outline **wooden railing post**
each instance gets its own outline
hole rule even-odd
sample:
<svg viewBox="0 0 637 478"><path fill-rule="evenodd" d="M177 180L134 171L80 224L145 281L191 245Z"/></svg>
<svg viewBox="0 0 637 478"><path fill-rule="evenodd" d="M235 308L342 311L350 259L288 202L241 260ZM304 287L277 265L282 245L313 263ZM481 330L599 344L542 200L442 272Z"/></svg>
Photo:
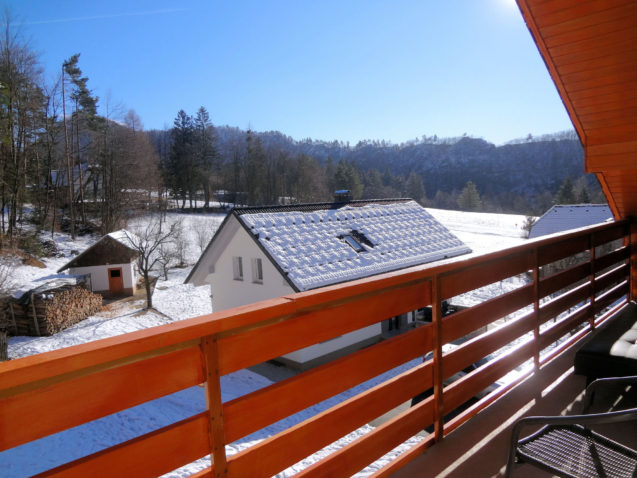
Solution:
<svg viewBox="0 0 637 478"><path fill-rule="evenodd" d="M202 337L201 347L203 352L205 373L205 387L207 406L209 418L209 438L212 462L215 477L227 477L227 458L225 452L225 434L223 420L223 406L221 396L221 392L219 368L217 335Z"/></svg>
<svg viewBox="0 0 637 478"><path fill-rule="evenodd" d="M434 401L434 439L437 443L444 437L444 404L443 389L442 366L442 307L440 293L440 287L439 276L435 275L432 280L432 313L433 335L433 379Z"/></svg>
<svg viewBox="0 0 637 478"><path fill-rule="evenodd" d="M595 308L595 264L596 256L595 247L594 234L589 234L590 270L590 275L589 279L591 288L590 303L591 311L589 315L589 323L591 330L595 328L595 317L596 313Z"/></svg>
<svg viewBox="0 0 637 478"><path fill-rule="evenodd" d="M637 299L637 260L633 256L633 254L637 253L637 249L633 250L632 246L635 242L635 236L637 233L637 223L632 218L627 228L627 234L624 238L624 245L628 245L629 249L629 292L627 296L628 301Z"/></svg>
<svg viewBox="0 0 637 478"><path fill-rule="evenodd" d="M539 328L540 320L540 311L539 294L540 296L539 287L540 277L539 268L538 249L536 246L533 251L533 269L532 273L533 283L534 325L533 334L534 332L534 344L533 351L534 366L537 371L540 367L540 346L539 342L540 334Z"/></svg>

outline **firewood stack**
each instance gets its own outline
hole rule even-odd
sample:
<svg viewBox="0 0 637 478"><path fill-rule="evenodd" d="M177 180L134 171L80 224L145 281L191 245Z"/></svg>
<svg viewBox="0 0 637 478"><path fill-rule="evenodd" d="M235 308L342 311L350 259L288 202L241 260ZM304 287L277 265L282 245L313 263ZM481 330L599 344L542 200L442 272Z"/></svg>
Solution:
<svg viewBox="0 0 637 478"><path fill-rule="evenodd" d="M31 294L28 304L23 305L15 301L9 303L8 317L9 325L8 329L10 334L15 335L46 336L54 334L63 330L93 314L101 310L102 306L102 296L91 292L81 286L67 286L40 293Z"/></svg>

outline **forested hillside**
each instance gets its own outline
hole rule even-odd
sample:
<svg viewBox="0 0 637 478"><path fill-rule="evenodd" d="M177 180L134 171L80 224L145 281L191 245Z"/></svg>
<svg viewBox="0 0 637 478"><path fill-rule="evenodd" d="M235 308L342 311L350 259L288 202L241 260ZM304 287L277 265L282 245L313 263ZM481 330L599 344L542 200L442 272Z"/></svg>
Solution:
<svg viewBox="0 0 637 478"><path fill-rule="evenodd" d="M605 201L595 177L583 175L583 149L573 132L565 132L536 138L530 137L498 146L484 140L469 137L451 138L424 137L397 145L381 141L363 141L353 146L339 141L330 142L308 139L297 141L279 132L252 132L230 127L211 128L217 155L214 174L215 190L230 191L233 199L250 204L264 204L286 201L318 201L329 200L334 189L350 189L355 198L371 198L408 196L435 207L535 214L541 214L555 202ZM155 144L170 144L172 137L170 131L152 131ZM164 147L163 163L170 163L170 147ZM462 200L464 195L477 193L478 197L468 203ZM567 189L557 198L562 185Z"/></svg>

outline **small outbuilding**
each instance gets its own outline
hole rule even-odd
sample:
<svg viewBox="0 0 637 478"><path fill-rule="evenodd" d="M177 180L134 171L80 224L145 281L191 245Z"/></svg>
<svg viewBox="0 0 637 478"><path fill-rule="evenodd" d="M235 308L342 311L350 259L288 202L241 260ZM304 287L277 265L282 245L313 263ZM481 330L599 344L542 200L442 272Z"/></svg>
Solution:
<svg viewBox="0 0 637 478"><path fill-rule="evenodd" d="M132 235L122 229L104 236L94 244L58 270L60 272L67 270L73 275L90 275L90 287L93 292L111 296L124 295L134 295L138 278L136 267L136 260L139 253L133 248L127 238Z"/></svg>

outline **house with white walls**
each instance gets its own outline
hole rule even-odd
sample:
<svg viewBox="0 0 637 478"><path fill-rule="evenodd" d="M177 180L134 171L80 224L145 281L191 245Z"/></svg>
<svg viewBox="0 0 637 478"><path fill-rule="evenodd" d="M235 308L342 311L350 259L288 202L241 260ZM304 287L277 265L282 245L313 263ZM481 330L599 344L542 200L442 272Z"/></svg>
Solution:
<svg viewBox="0 0 637 478"><path fill-rule="evenodd" d="M470 252L469 248L437 221L415 201L408 199L392 199L278 206L235 208L229 213L186 280L196 285L210 284L213 312L242 305L357 279L452 257ZM324 358L366 346L379 340L384 330L405 326L413 317L388 318L386 321L286 355L280 359L295 367L304 369L320 363Z"/></svg>
<svg viewBox="0 0 637 478"><path fill-rule="evenodd" d="M132 234L121 230L106 235L62 267L57 272L67 271L72 275L90 276L91 291L107 296L135 295L138 278L136 263L138 253L126 238Z"/></svg>

